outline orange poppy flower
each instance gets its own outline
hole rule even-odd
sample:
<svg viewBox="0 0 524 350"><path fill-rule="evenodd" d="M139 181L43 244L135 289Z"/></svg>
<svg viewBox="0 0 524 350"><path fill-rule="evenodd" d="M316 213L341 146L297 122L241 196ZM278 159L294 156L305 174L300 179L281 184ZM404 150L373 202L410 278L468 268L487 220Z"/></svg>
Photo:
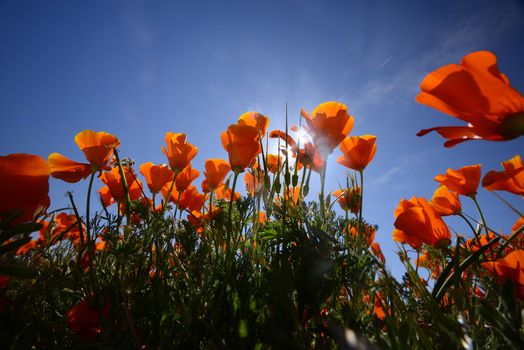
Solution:
<svg viewBox="0 0 524 350"><path fill-rule="evenodd" d="M524 97L510 85L507 77L498 70L495 55L488 51L478 51L466 55L459 64L450 64L440 68L426 76L421 84L421 92L416 96L416 101L467 122L467 126L436 127L422 130L416 135L422 136L434 130L448 140L444 145L450 147L462 142L475 139L498 141L510 140L524 134Z"/></svg>
<svg viewBox="0 0 524 350"><path fill-rule="evenodd" d="M384 255L383 254L380 246L378 242L374 242L370 245L371 251L375 257L376 257L383 263L385 263L386 260Z"/></svg>
<svg viewBox="0 0 524 350"><path fill-rule="evenodd" d="M161 191L163 198L169 202L177 203L180 195L182 193L177 190L176 185L172 188L170 197L168 198L167 198L169 191L171 187L171 183L169 182L162 187Z"/></svg>
<svg viewBox="0 0 524 350"><path fill-rule="evenodd" d="M360 189L359 187L353 187L351 188L347 188L343 190L341 189L334 191L333 194L336 198L341 208L345 211L349 211L355 214L359 213L361 200Z"/></svg>
<svg viewBox="0 0 524 350"><path fill-rule="evenodd" d="M113 154L113 150L119 146L120 142L117 137L106 132L97 132L90 130L85 130L75 135L75 142L84 154L89 163L80 163L72 160L58 153L52 153L48 158L51 175L55 178L71 183L75 183L95 172L103 170L109 170L109 162Z"/></svg>
<svg viewBox="0 0 524 350"><path fill-rule="evenodd" d="M257 112L247 112L239 117L237 125L248 125L258 128L260 138L263 138L265 136L267 128L269 124L269 118Z"/></svg>
<svg viewBox="0 0 524 350"><path fill-rule="evenodd" d="M469 196L475 195L480 181L481 173L481 167L480 163L475 165L465 166L456 170L448 168L445 174L439 174L433 179L445 186L450 190L462 195Z"/></svg>
<svg viewBox="0 0 524 350"><path fill-rule="evenodd" d="M491 274L497 277L500 283L504 282L504 280L508 279L514 282L515 292L515 296L520 299L524 299L524 250L519 249L510 253L503 258L493 261L482 263L483 267Z"/></svg>
<svg viewBox="0 0 524 350"><path fill-rule="evenodd" d="M405 242L417 249L421 247L423 243L436 247L446 246L451 243L451 234L449 229L441 218L430 206L425 198L412 197L409 201L402 199L394 213L396 219L394 223L395 229L393 233L393 240L403 243Z"/></svg>
<svg viewBox="0 0 524 350"><path fill-rule="evenodd" d="M284 193L284 201L288 202L289 203L293 206L299 204L299 202L301 189L300 185L295 187L289 187ZM280 194L275 197L275 203L280 204L282 199Z"/></svg>
<svg viewBox="0 0 524 350"><path fill-rule="evenodd" d="M36 240L30 240L29 242L19 247L15 254L16 255L21 256L19 255L24 255L29 251L35 249L37 245L39 242Z"/></svg>
<svg viewBox="0 0 524 350"><path fill-rule="evenodd" d="M259 141L259 133L257 128L246 124L239 125L233 124L228 127L228 130L221 134L221 139L223 147L228 153L230 166L235 173L240 173L247 167L248 167L253 160L261 151L261 147Z"/></svg>
<svg viewBox="0 0 524 350"><path fill-rule="evenodd" d="M51 241L55 240L65 233L64 238L68 238L75 244L79 244L81 240L80 237L80 230L77 219L76 215L64 213L60 213L55 216L54 221L54 225L51 232ZM43 236L41 231L40 238L41 241L45 241L45 232ZM86 230L84 225L82 224L83 233Z"/></svg>
<svg viewBox="0 0 524 350"><path fill-rule="evenodd" d="M198 170L192 168L191 164L190 164L182 170L177 176L175 183L176 189L179 191L183 191L188 188L191 184L200 174Z"/></svg>
<svg viewBox="0 0 524 350"><path fill-rule="evenodd" d="M340 149L343 155L337 159L337 163L341 164L351 169L359 171L363 170L372 160L376 151L376 136L370 135L365 135L361 136L350 136L345 138L340 145Z"/></svg>
<svg viewBox="0 0 524 350"><path fill-rule="evenodd" d="M207 159L205 163L205 170L204 174L206 178L202 184L202 188L205 193L210 192L215 189L219 187L224 180L227 174L231 169L228 162L222 159Z"/></svg>
<svg viewBox="0 0 524 350"><path fill-rule="evenodd" d="M445 186L440 186L434 193L432 198L430 202L430 206L441 216L455 215L461 213L461 204L457 193L451 191Z"/></svg>
<svg viewBox="0 0 524 350"><path fill-rule="evenodd" d="M350 236L357 237L362 236L365 238L367 246L371 246L374 240L376 232L376 230L373 226L367 225L363 228L362 233L359 233L359 229L358 228L354 226L350 226L344 229L344 232Z"/></svg>
<svg viewBox="0 0 524 350"><path fill-rule="evenodd" d="M204 194L198 192L195 186L190 186L182 192L178 201L176 204L180 210L184 210L188 209L190 212L195 211L200 211L205 203L206 197Z"/></svg>
<svg viewBox="0 0 524 350"><path fill-rule="evenodd" d="M484 246L494 238L497 236L492 232L488 230L488 234L483 234L479 235L478 239L474 238L468 239L465 243L466 248L471 252L475 252L479 250L482 246ZM493 248L497 247L499 243L498 242L494 244L493 243L492 248Z"/></svg>
<svg viewBox="0 0 524 350"><path fill-rule="evenodd" d="M309 142L304 144L304 148L299 149L297 144L295 140L284 132L279 130L274 130L270 132L270 138L280 138L286 142L287 138L287 145L291 150L294 156L297 157L297 162L302 165L307 167L311 167L312 170L320 174L320 170L325 166L325 159L321 154L319 150L314 144ZM282 144L283 152L287 154L286 144Z"/></svg>
<svg viewBox="0 0 524 350"><path fill-rule="evenodd" d="M246 172L244 176L244 181L246 189L246 192L251 196L253 196L261 190L262 186L258 179L258 176L250 172Z"/></svg>
<svg viewBox="0 0 524 350"><path fill-rule="evenodd" d="M100 315L105 319L109 314L109 300L106 298L100 312L94 307L88 304L87 300L82 301L67 312L68 324L69 328L83 338L88 339L93 339L102 331Z"/></svg>
<svg viewBox="0 0 524 350"><path fill-rule="evenodd" d="M223 199L224 200L228 201L232 198L233 202L237 201L240 197L240 193L235 191L235 192L232 196L232 192L231 188L226 188L226 184L221 184L215 191L216 199L219 200Z"/></svg>
<svg viewBox="0 0 524 350"><path fill-rule="evenodd" d="M435 279L436 279L440 276L441 272L441 262L431 256L427 250L424 250L415 260L415 265L418 267L422 267L427 268L430 272L431 270L431 274L430 278Z"/></svg>
<svg viewBox="0 0 524 350"><path fill-rule="evenodd" d="M166 183L170 183L173 179L174 175L173 171L171 171L167 165L155 165L151 162L147 162L140 166L140 173L146 178L146 182L149 189L153 194L158 193Z"/></svg>
<svg viewBox="0 0 524 350"><path fill-rule="evenodd" d="M186 141L186 135L182 133L167 132L165 136L165 140L167 147L162 146L162 152L167 156L171 169L176 172L180 171L190 164L191 160L195 157L198 152L198 148L187 142Z"/></svg>
<svg viewBox="0 0 524 350"><path fill-rule="evenodd" d="M105 206L109 206L115 202L122 203L125 199L125 195L123 189L121 177L118 168L116 167L107 172L103 172L100 176L101 181L107 185L98 191ZM142 185L140 180L137 180L131 168L125 167L123 168L129 193L130 200L134 200L139 199L142 193L141 187Z"/></svg>
<svg viewBox="0 0 524 350"><path fill-rule="evenodd" d="M269 154L267 156L267 160L266 164L268 169L267 170L272 173L275 174L279 171L279 166L282 167L283 161L281 155Z"/></svg>
<svg viewBox="0 0 524 350"><path fill-rule="evenodd" d="M354 122L353 117L347 113L347 106L338 102L331 101L320 104L312 111L311 115L307 112L301 109L301 114L305 119L309 128L309 132L313 138L313 142L324 157L330 154L344 139L352 129Z"/></svg>
<svg viewBox="0 0 524 350"><path fill-rule="evenodd" d="M512 159L501 162L504 169L503 171L489 171L484 177L482 181L482 186L490 191L501 190L507 191L519 195L524 196L524 165L520 156L521 155L515 155Z"/></svg>
<svg viewBox="0 0 524 350"><path fill-rule="evenodd" d="M19 216L15 218L14 223L20 223L32 220L34 216L48 208L50 204L49 191L49 168L47 162L39 156L27 154L12 154L5 156L0 156L0 222L15 212L19 212Z"/></svg>

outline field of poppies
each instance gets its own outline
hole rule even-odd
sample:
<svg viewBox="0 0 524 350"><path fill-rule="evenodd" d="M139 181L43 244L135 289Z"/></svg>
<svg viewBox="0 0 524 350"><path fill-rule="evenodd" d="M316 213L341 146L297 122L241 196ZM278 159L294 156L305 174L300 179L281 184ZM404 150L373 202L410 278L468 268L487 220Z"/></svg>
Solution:
<svg viewBox="0 0 524 350"><path fill-rule="evenodd" d="M88 130L80 131L73 139L86 158L73 160L59 153L51 153L47 160L31 153L0 156L0 345L1 349L90 348L312 349L427 349L524 348L524 212L505 201L499 190L524 197L524 167L520 154L502 162L502 168L483 172L480 164L468 165L434 176L439 186L431 199L416 197L401 199L396 209L392 239L399 243L399 256L406 270L401 280L393 277L378 243L373 240L378 227L365 220L365 168L372 163L376 150L375 135L351 136L354 119L343 102L320 103L312 112L301 111L302 121L283 130L270 130L268 117L256 112L247 112L219 136L227 159L207 159L201 172L191 166L198 149L184 133L167 132L162 150L167 164L133 164L132 155L121 155L118 135ZM510 85L506 76L498 71L495 54L483 50L466 55L460 63L442 67L424 77L417 101L468 123L464 126L436 127L419 131L419 137L434 130L446 139L446 148L471 140L509 141L524 134L524 97ZM491 191L520 217L507 235L491 229L476 198L478 191ZM76 198L69 192L70 207L63 209L54 208L49 196L49 176L70 183L85 182L87 198ZM338 146L343 155L335 161L347 170L346 186L328 194L325 190L326 168L331 154ZM464 220L471 231L458 236L447 224L444 217L454 215ZM462 212L461 201L472 201L478 210L478 222ZM320 194L309 192L313 172L320 174ZM277 144L278 154L268 154L270 142Z"/></svg>

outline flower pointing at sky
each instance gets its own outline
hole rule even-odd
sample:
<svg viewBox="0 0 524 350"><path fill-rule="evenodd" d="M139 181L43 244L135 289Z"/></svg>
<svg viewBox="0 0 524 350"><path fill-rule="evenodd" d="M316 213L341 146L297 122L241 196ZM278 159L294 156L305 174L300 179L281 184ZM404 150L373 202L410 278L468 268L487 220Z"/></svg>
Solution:
<svg viewBox="0 0 524 350"><path fill-rule="evenodd" d="M497 278L501 284L507 279L513 281L514 285L515 296L520 299L524 299L524 251L520 249L517 249L504 257L495 261L493 261L482 263L483 267L491 274L497 277Z"/></svg>
<svg viewBox="0 0 524 350"><path fill-rule="evenodd" d="M5 156L0 156L0 222L18 210L19 216L15 218L15 223L22 223L33 219L36 214L48 208L50 204L49 191L49 168L47 162L42 158L36 155L26 154L12 154Z"/></svg>
<svg viewBox="0 0 524 350"><path fill-rule="evenodd" d="M475 165L465 166L457 170L451 169L447 169L446 173L437 175L434 179L438 182L447 187L449 190L465 196L474 196L477 192L478 186L480 182L481 172L481 167L480 163Z"/></svg>
<svg viewBox="0 0 524 350"><path fill-rule="evenodd" d="M364 135L362 136L349 136L344 139L340 145L340 149L343 155L337 159L337 163L338 163L356 171L361 171L373 160L376 150L376 136L370 135Z"/></svg>
<svg viewBox="0 0 524 350"><path fill-rule="evenodd" d="M257 112L247 112L239 117L237 125L249 125L257 128L259 132L260 140L265 136L267 128L269 124L269 118Z"/></svg>
<svg viewBox="0 0 524 350"><path fill-rule="evenodd" d="M120 145L118 138L113 135L103 131L97 132L90 130L85 130L75 135L75 141L78 147L84 152L85 156L89 163L80 163L72 160L58 153L49 154L48 161L50 168L50 174L55 178L71 183L77 182L93 173L104 170L110 170L109 162L113 154L113 150Z"/></svg>
<svg viewBox="0 0 524 350"><path fill-rule="evenodd" d="M99 193L105 206L108 206L114 203L115 200L118 203L124 203L125 198L125 194L123 189L122 180L118 167L115 167L108 172L104 172L99 176L102 182L107 185L99 190ZM140 180L137 180L133 172L133 170L127 167L123 167L129 194L130 200L134 200L139 199L142 193Z"/></svg>
<svg viewBox="0 0 524 350"><path fill-rule="evenodd" d="M305 119L314 143L324 157L325 158L343 141L352 129L354 122L353 117L347 113L347 106L339 102L329 101L318 105L311 114L301 109L301 114Z"/></svg>
<svg viewBox="0 0 524 350"><path fill-rule="evenodd" d="M440 186L434 193L432 198L430 202L430 206L440 215L443 216L456 215L460 214L462 210L460 201L457 193L451 191L445 186Z"/></svg>
<svg viewBox="0 0 524 350"><path fill-rule="evenodd" d="M202 190L207 193L212 191L218 188L223 182L226 176L231 169L228 162L222 159L207 159L205 163L205 170L204 174L206 179L202 183Z"/></svg>
<svg viewBox="0 0 524 350"><path fill-rule="evenodd" d="M174 177L174 173L170 170L168 166L164 164L160 165L156 165L151 162L147 162L140 166L140 173L146 178L146 182L149 189L151 193L156 194L162 189L164 185L172 181Z"/></svg>
<svg viewBox="0 0 524 350"><path fill-rule="evenodd" d="M261 147L259 141L259 128L245 124L231 124L226 131L221 134L222 147L228 152L230 168L237 174L241 172L250 165L253 160L261 151Z"/></svg>
<svg viewBox="0 0 524 350"><path fill-rule="evenodd" d="M303 146L303 148L300 148L295 140L284 132L280 130L273 130L269 133L270 138L279 138L283 140L284 144L282 145L284 153L287 154L286 146L285 142L287 141L287 146L291 151L296 158L297 156L297 162L302 165L307 167L311 167L312 170L318 173L323 169L326 164L324 158L320 153L317 147L311 142L306 142ZM281 168L283 164L281 159L280 164ZM275 159L278 161L278 158Z"/></svg>
<svg viewBox="0 0 524 350"><path fill-rule="evenodd" d="M403 243L407 243L414 248L419 248L425 243L434 247L439 247L448 246L451 242L451 234L449 229L442 219L431 207L425 198L412 197L410 200L402 199L398 205L394 213L396 219L394 223L395 229L393 233L393 240Z"/></svg>
<svg viewBox="0 0 524 350"><path fill-rule="evenodd" d="M421 91L416 98L417 102L434 108L469 123L465 126L451 126L437 127L421 130L417 135L422 136L434 130L448 140L443 144L447 147L452 147L459 143L470 140L479 139L498 141L510 140L524 134L524 97L510 85L507 77L498 71L496 55L488 51L478 51L466 55L459 64L450 64L440 68L426 76L421 84Z"/></svg>
<svg viewBox="0 0 524 350"><path fill-rule="evenodd" d="M489 171L484 177L482 181L482 186L488 190L491 191L501 190L510 192L519 195L524 196L524 165L520 156L521 155L516 155L512 159L501 162L504 169L503 171Z"/></svg>
<svg viewBox="0 0 524 350"><path fill-rule="evenodd" d="M182 133L167 132L165 136L165 140L167 147L162 146L162 152L167 156L171 169L176 173L181 171L190 164L191 160L195 157L198 152L198 148L191 144L186 141L186 135Z"/></svg>

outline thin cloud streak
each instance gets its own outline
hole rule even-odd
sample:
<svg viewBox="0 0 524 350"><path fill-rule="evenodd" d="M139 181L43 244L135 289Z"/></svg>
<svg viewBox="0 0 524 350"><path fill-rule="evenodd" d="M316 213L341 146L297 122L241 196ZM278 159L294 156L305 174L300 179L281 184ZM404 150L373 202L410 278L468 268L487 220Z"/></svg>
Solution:
<svg viewBox="0 0 524 350"><path fill-rule="evenodd" d="M393 101L398 102L399 95L403 99L411 101L418 91L418 87L424 76L430 71L450 62L457 62L466 53L483 49L493 45L522 21L522 10L516 3L508 2L501 6L498 3L496 12L485 9L458 21L455 21L456 25L442 33L439 41L433 49L406 62L398 69L396 73L388 79L371 79L359 90L352 103L353 110L363 110L366 106ZM381 63L380 68L390 62L389 57ZM448 18L449 22L454 22L452 18Z"/></svg>

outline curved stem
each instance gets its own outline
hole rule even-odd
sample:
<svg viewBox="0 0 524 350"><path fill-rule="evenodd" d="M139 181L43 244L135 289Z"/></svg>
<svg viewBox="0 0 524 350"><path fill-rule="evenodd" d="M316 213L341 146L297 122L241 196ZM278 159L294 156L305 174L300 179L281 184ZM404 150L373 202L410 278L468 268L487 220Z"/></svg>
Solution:
<svg viewBox="0 0 524 350"><path fill-rule="evenodd" d="M487 226L486 221L483 214L481 209L476 199L476 195L474 194L470 196L475 204L481 218L483 226L484 226L487 237L489 235L489 231Z"/></svg>
<svg viewBox="0 0 524 350"><path fill-rule="evenodd" d="M464 220L468 225L473 232L475 237L479 243L480 245L480 238L478 236L477 232L471 223L462 213L463 212L461 212L457 213L458 216L464 219Z"/></svg>
<svg viewBox="0 0 524 350"><path fill-rule="evenodd" d="M90 178L88 188L86 203L86 235L88 244L88 248L89 250L90 234L91 227L90 222L90 203L92 187L95 174L95 172L92 172Z"/></svg>
<svg viewBox="0 0 524 350"><path fill-rule="evenodd" d="M130 198L127 181L125 175L122 164L120 160L119 155L117 149L114 149L113 153L114 153L117 163L119 169L119 173L121 177L121 181L125 197L125 202L126 206L125 211L126 219L126 223L129 224L130 222Z"/></svg>
<svg viewBox="0 0 524 350"><path fill-rule="evenodd" d="M359 225L359 233L361 233L362 214L363 210L363 192L364 186L363 182L364 180L363 173L363 169L361 169L360 171L359 169L360 179L360 202L359 219L358 223Z"/></svg>
<svg viewBox="0 0 524 350"><path fill-rule="evenodd" d="M327 158L326 161L322 167L320 176L321 178L321 186L320 203L320 207L322 220L324 223L325 219L325 200L324 196L325 186L325 180L327 168Z"/></svg>
<svg viewBox="0 0 524 350"><path fill-rule="evenodd" d="M167 205L169 202L174 186L178 173L178 171L175 171L174 173L174 177L167 195L165 201L164 200L164 205L162 209L162 214L164 214L166 209Z"/></svg>
<svg viewBox="0 0 524 350"><path fill-rule="evenodd" d="M228 212L228 222L229 228L227 236L227 241L228 247L229 249L230 240L233 229L232 220L232 206L235 193L235 190L239 172L234 172L233 184L232 186L230 198Z"/></svg>
<svg viewBox="0 0 524 350"><path fill-rule="evenodd" d="M488 191L493 194L500 200L505 204L513 211L518 215L522 217L523 215L524 217L524 213L521 212L504 199L494 191Z"/></svg>

